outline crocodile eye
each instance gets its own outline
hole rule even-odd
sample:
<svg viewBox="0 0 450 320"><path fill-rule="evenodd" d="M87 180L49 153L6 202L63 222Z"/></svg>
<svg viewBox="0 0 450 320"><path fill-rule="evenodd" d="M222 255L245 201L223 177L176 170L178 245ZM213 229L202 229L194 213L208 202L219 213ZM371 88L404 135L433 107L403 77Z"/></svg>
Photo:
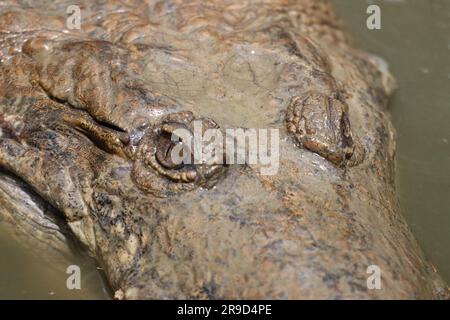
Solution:
<svg viewBox="0 0 450 320"><path fill-rule="evenodd" d="M155 142L156 151L155 155L157 160L164 168L173 170L180 169L187 163L189 163L187 157L191 157L191 153L190 148L186 143L181 137L177 137L174 133L164 130L156 137L156 144ZM182 154L186 158L182 159L174 159L173 154L178 148L183 150Z"/></svg>
<svg viewBox="0 0 450 320"><path fill-rule="evenodd" d="M192 190L198 187L208 188L213 186L222 175L226 169L224 165L220 163L214 164L198 164L194 162L193 143L194 122L199 121L204 129L218 128L217 124L213 121L209 119L195 119L191 112L182 112L170 115L147 132L140 142L138 148L133 169L133 177L138 187L142 190L162 197L171 195L179 192Z"/></svg>

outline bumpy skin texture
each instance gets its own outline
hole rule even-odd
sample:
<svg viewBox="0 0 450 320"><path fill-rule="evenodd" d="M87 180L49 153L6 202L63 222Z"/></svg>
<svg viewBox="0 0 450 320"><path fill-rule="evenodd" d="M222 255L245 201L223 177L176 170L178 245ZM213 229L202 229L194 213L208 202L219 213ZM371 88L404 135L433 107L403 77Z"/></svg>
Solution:
<svg viewBox="0 0 450 320"><path fill-rule="evenodd" d="M307 0L241 1L127 1L81 2L82 30L66 29L66 9L73 1L5 1L0 7L0 165L3 171L0 185L1 215L18 224L15 212L27 212L20 217L39 215L36 223L20 223L31 235L46 227L44 202L64 219L72 232L102 265L117 298L287 298L291 299L388 298L448 298L448 287L427 262L399 212L394 186L395 134L385 108L394 83L381 60L352 48L327 1ZM169 146L165 137L176 126L188 127L197 118L210 127L276 128L280 130L280 166L277 175L262 176L258 165L205 166L177 167L164 157ZM366 269L373 264L382 269L382 290L368 290ZM54 242L50 235L37 237L51 246L63 248L60 234ZM11 194L18 191L32 193L26 202Z"/></svg>

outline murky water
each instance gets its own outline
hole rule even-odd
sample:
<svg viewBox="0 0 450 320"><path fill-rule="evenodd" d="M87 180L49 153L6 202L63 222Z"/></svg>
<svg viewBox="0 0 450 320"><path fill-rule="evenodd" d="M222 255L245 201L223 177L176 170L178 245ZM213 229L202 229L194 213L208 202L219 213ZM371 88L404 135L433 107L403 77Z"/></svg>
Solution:
<svg viewBox="0 0 450 320"><path fill-rule="evenodd" d="M109 299L111 293L93 259L81 254L75 254L56 259L52 256L46 256L45 252L38 252L23 244L20 239L11 231L11 226L0 222L0 300L5 299ZM66 284L70 274L67 274L67 268L72 265L76 265L80 267L81 290L69 290Z"/></svg>
<svg viewBox="0 0 450 320"><path fill-rule="evenodd" d="M355 0L334 0L336 8L353 34L358 46L383 57L389 62L391 69L398 81L399 88L391 105L394 124L398 132L397 165L397 178L398 191L403 212L422 247L443 276L450 282L450 0L393 0L377 1ZM366 10L369 4L378 4L381 10L381 30L368 30L366 26Z"/></svg>
<svg viewBox="0 0 450 320"><path fill-rule="evenodd" d="M335 0L337 10L344 19L360 47L384 57L390 64L399 84L399 89L391 106L394 122L398 132L397 170L399 194L403 211L423 248L444 277L450 282L450 118L450 0L393 0L387 1ZM111 295L94 261L87 257L76 254L59 263L50 263L42 256L36 256L11 234L10 227L0 224L0 299L108 299ZM366 28L366 8L370 2L381 6L382 29L371 31ZM66 268L72 264L81 266L81 290L68 290L66 286Z"/></svg>

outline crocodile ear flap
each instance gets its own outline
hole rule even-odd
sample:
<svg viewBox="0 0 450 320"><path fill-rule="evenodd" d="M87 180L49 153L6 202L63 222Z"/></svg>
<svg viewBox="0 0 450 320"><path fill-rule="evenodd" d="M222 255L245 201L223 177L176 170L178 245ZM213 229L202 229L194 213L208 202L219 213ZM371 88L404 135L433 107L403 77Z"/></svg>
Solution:
<svg viewBox="0 0 450 320"><path fill-rule="evenodd" d="M51 96L61 101L67 102L76 108L85 110L95 118L107 122L109 111L114 107L116 90L111 71L110 62L113 58L113 53L112 45L99 41L81 41L59 42L41 37L29 40L24 43L22 50L36 62L40 86Z"/></svg>
<svg viewBox="0 0 450 320"><path fill-rule="evenodd" d="M362 160L361 153L362 148L358 147L353 138L350 123L348 116L348 108L345 102L341 101L337 93L329 96L319 92L311 91L301 96L297 96L292 99L287 109L286 118L286 124L288 131L294 135L300 147L304 148L321 156L337 166L342 167L356 165Z"/></svg>

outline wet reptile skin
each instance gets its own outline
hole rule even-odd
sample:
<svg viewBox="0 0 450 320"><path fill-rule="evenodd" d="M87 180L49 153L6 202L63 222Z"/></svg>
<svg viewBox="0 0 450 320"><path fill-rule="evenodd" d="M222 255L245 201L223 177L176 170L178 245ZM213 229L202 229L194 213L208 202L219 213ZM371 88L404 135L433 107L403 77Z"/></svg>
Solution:
<svg viewBox="0 0 450 320"><path fill-rule="evenodd" d="M1 1L0 11L0 217L47 247L66 251L64 224L104 269L117 299L158 298L336 299L353 298L448 298L448 288L425 258L400 214L394 187L395 134L385 107L395 85L382 60L352 48L327 1L298 0L250 1L129 1L81 1L81 30L66 29L66 10L72 1ZM280 130L280 165L277 175L261 175L258 165L173 166L164 156L168 148L167 135L175 127L190 128L195 119L208 128L275 128ZM382 290L368 290L366 269L372 264L382 268ZM57 215L64 222L54 223Z"/></svg>

